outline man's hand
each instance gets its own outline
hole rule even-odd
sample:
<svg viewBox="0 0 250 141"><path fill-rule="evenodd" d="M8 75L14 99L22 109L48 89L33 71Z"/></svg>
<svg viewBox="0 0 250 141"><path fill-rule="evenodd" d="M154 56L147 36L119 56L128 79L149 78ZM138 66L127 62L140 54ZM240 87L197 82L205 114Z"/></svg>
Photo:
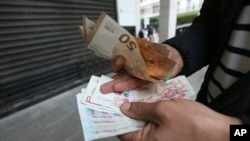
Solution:
<svg viewBox="0 0 250 141"><path fill-rule="evenodd" d="M133 132L118 136L122 141L229 141L229 124L241 124L240 120L235 118L226 116L216 112L197 102L189 100L175 98L167 101L161 101L154 103L146 103L140 102L128 103L124 103L120 108L123 113L132 118L148 121L147 125L142 129L138 131Z"/></svg>
<svg viewBox="0 0 250 141"><path fill-rule="evenodd" d="M102 93L119 92L130 89L134 89L142 85L147 83L147 81L139 79L130 75L124 70L123 69L126 60L121 56L117 56L112 60L111 65L113 72L118 73L118 74L113 77L114 80L110 82L106 83L101 86L101 91ZM175 76L182 70L183 66L183 61L181 56L178 51L174 48L168 45L166 45L166 50L169 50L170 52L168 58L173 60L177 63L176 64L173 71L171 75L171 78Z"/></svg>
<svg viewBox="0 0 250 141"><path fill-rule="evenodd" d="M114 80L104 84L101 87L101 92L105 94L106 93L115 92L119 92L130 89L134 89L146 83L147 83L147 81L140 79L128 74L123 68L125 63L125 59L121 56L117 56L112 60L111 65L112 71L117 73L116 75L112 77Z"/></svg>

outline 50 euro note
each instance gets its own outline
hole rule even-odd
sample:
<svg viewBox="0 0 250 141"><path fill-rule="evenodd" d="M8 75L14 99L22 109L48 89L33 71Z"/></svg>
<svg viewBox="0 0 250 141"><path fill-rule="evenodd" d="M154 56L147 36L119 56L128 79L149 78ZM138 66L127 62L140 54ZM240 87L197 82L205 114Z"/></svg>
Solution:
<svg viewBox="0 0 250 141"><path fill-rule="evenodd" d="M172 70L175 65L174 61L168 58L169 54L169 50L167 49L167 45L159 44L147 41L133 36L108 15L102 12L98 19L96 23L84 16L83 17L83 25L78 26L83 38L89 49L93 50L97 56L99 56L109 60L113 59L116 56L120 55L124 57L126 61L125 68L127 72L136 77L146 80L155 82L159 79L167 79L169 76Z"/></svg>

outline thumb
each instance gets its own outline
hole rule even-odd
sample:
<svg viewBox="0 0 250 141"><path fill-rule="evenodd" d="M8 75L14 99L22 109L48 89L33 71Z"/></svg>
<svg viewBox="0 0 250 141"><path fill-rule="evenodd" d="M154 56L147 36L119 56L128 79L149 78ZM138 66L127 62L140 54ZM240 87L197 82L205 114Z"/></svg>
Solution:
<svg viewBox="0 0 250 141"><path fill-rule="evenodd" d="M149 121L156 123L159 123L160 118L155 108L156 107L156 103L152 103L138 102L134 102L128 103L130 102L124 102L120 107L121 112L130 117L136 119L140 120Z"/></svg>

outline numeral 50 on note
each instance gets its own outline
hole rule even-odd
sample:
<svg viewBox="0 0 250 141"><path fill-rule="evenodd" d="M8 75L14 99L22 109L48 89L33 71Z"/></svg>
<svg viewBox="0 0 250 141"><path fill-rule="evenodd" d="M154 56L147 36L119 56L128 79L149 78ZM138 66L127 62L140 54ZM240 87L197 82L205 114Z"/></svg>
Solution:
<svg viewBox="0 0 250 141"><path fill-rule="evenodd" d="M137 46L135 42L130 40L130 36L126 34L122 34L119 38L119 41L122 43L126 44L126 47L131 51L133 51L136 47L137 49Z"/></svg>

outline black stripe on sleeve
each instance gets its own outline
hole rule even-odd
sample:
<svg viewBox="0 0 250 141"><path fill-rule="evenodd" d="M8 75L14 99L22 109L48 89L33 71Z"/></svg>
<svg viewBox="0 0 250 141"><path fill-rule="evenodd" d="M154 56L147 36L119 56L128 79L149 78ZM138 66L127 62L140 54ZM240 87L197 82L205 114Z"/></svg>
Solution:
<svg viewBox="0 0 250 141"><path fill-rule="evenodd" d="M228 46L226 49L231 52L241 55L248 57L250 57L250 50L239 48L231 46ZM249 45L250 47L250 44Z"/></svg>
<svg viewBox="0 0 250 141"><path fill-rule="evenodd" d="M221 91L221 92L225 91L225 90L217 80L213 77L212 76L211 80Z"/></svg>
<svg viewBox="0 0 250 141"><path fill-rule="evenodd" d="M239 30L250 31L250 24L235 24L233 28L237 30Z"/></svg>
<svg viewBox="0 0 250 141"><path fill-rule="evenodd" d="M239 78L243 75L245 74L228 68L221 63L221 61L219 61L218 66L219 64L219 68L220 66L222 70L229 75L231 75L235 77Z"/></svg>

